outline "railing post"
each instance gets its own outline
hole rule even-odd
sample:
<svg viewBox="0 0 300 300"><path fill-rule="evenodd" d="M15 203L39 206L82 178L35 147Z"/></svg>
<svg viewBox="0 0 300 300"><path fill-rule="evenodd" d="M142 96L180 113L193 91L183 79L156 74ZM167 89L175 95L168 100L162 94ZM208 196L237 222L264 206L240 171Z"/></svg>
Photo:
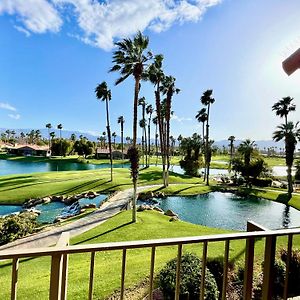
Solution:
<svg viewBox="0 0 300 300"><path fill-rule="evenodd" d="M180 268L181 268L182 250L182 244L179 244L178 247L177 261L176 272L176 278L175 295L175 300L179 300L180 290L180 281L181 273Z"/></svg>
<svg viewBox="0 0 300 300"><path fill-rule="evenodd" d="M18 277L19 259L17 258L13 258L12 269L12 274L11 291L11 300L16 300L17 298L17 289Z"/></svg>
<svg viewBox="0 0 300 300"><path fill-rule="evenodd" d="M252 298L253 275L253 273L254 253L255 239L253 238L247 238L246 243L245 265L244 278L244 286L243 299L246 300L251 300ZM264 231L267 229L254 222L248 220L247 225L247 232L260 231Z"/></svg>
<svg viewBox="0 0 300 300"><path fill-rule="evenodd" d="M67 287L68 265L68 254L52 254L51 266L50 283L49 300L67 300ZM56 245L58 247L67 246L69 243L69 232L63 232L60 237Z"/></svg>
<svg viewBox="0 0 300 300"><path fill-rule="evenodd" d="M276 242L276 236L268 236L267 238L266 236L264 262L263 279L262 300L267 300L272 299L273 290L272 292L273 285L274 265L275 260Z"/></svg>

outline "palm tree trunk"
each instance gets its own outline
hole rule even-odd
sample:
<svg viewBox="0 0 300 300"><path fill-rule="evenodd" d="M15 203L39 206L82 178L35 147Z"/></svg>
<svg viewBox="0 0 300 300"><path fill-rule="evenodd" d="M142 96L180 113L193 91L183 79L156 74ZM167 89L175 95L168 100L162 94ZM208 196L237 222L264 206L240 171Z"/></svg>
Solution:
<svg viewBox="0 0 300 300"><path fill-rule="evenodd" d="M150 163L150 149L151 151L150 146L150 128L151 116L148 121L148 167Z"/></svg>
<svg viewBox="0 0 300 300"><path fill-rule="evenodd" d="M205 182L206 178L206 151L205 136L205 124L203 121L202 132L203 138L204 154L204 171L203 182Z"/></svg>
<svg viewBox="0 0 300 300"><path fill-rule="evenodd" d="M158 159L158 133L157 135L158 127L156 123L155 138L155 142L156 156L156 165L157 167Z"/></svg>
<svg viewBox="0 0 300 300"><path fill-rule="evenodd" d="M171 97L173 97L169 94L168 96L167 94L166 109L166 157L167 161L166 178L166 186L170 185L169 184L169 176L170 158L170 123L171 105Z"/></svg>
<svg viewBox="0 0 300 300"><path fill-rule="evenodd" d="M209 186L209 156L208 158L209 154L209 118L210 108L210 104L208 104L207 118L206 129L206 166L207 170L206 175L206 185Z"/></svg>
<svg viewBox="0 0 300 300"><path fill-rule="evenodd" d="M289 165L287 167L287 172L288 188L288 200L290 200L292 196L293 190L292 174L292 167L293 166Z"/></svg>
<svg viewBox="0 0 300 300"><path fill-rule="evenodd" d="M113 168L112 155L111 134L110 129L109 114L109 110L108 99L106 99L106 114L107 120L107 124L106 128L107 126L108 142L109 146L110 160L111 177L111 181L113 181Z"/></svg>
<svg viewBox="0 0 300 300"><path fill-rule="evenodd" d="M121 143L122 157L122 166L123 168L124 158L124 149L123 144L124 146L123 141L123 122L121 122Z"/></svg>

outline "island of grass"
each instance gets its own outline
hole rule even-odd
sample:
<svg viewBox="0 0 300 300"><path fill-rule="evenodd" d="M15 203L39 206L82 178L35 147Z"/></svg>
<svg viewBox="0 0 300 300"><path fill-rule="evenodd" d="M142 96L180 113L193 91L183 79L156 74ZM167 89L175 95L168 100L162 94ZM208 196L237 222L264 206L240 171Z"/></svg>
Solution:
<svg viewBox="0 0 300 300"><path fill-rule="evenodd" d="M76 245L109 242L167 238L193 236L227 233L231 231L196 225L181 221L170 222L168 217L154 211L144 211L138 213L137 223L131 223L131 211L126 211L120 213L103 224L91 230L72 239L71 244ZM18 299L43 299L48 297L50 262L49 257L34 259L25 259L20 262L18 286ZM94 296L98 299L104 299L120 288L120 280L122 252L118 251L96 253ZM90 254L85 253L70 255L68 285L68 299L87 299L89 278ZM149 274L151 249L139 249L135 250L128 250L127 257L125 286L129 288L144 280ZM9 299L11 273L11 264L7 261L0 263L0 279L3 299ZM167 261L175 257L177 252L177 247L158 247L156 252L155 273L157 274ZM242 267L245 253L245 240L235 240L230 245L230 261ZM218 243L209 243L208 254L210 258L223 256L224 242ZM256 240L255 251L256 268L259 268L264 249L264 240ZM184 246L184 252L192 252L202 256L202 245L194 245ZM287 247L287 238L279 238L277 244L277 250ZM295 236L292 247L297 248L300 244L300 238ZM30 276L27 275L30 269Z"/></svg>

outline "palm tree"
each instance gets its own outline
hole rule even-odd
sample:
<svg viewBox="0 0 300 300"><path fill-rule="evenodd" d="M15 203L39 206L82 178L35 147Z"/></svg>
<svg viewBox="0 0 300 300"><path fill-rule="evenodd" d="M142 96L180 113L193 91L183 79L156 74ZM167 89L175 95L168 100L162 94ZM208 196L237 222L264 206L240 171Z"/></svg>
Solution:
<svg viewBox="0 0 300 300"><path fill-rule="evenodd" d="M131 139L128 135L125 139L128 145L129 144L131 143Z"/></svg>
<svg viewBox="0 0 300 300"><path fill-rule="evenodd" d="M230 146L230 159L229 166L229 170L231 170L232 161L233 157L234 144L235 138L234 136L229 136L228 141L230 141L229 148Z"/></svg>
<svg viewBox="0 0 300 300"><path fill-rule="evenodd" d="M202 108L197 114L195 117L199 123L202 123L202 147L204 150L205 162L206 160L206 155L205 138L205 122L207 122L208 116L206 112L206 108ZM206 178L206 165L204 168L204 174L203 179L205 182Z"/></svg>
<svg viewBox="0 0 300 300"><path fill-rule="evenodd" d="M148 165L149 167L150 155L150 138L151 124L151 120L153 112L153 108L151 104L149 104L146 108L146 112L148 116Z"/></svg>
<svg viewBox="0 0 300 300"><path fill-rule="evenodd" d="M48 130L48 136L49 142L48 143L49 148L50 150L51 146L50 142L51 144L50 139L50 130L52 127L51 123L47 123L46 126L46 127Z"/></svg>
<svg viewBox="0 0 300 300"><path fill-rule="evenodd" d="M165 186L168 186L169 182L169 178L170 156L170 127L171 111L172 99L174 94L178 94L180 91L180 89L175 87L175 83L176 79L172 76L165 76L163 81L162 82L161 90L164 95L166 95L166 112L165 116L166 126L166 135L165 139L166 145L165 144L166 156L167 164L165 180Z"/></svg>
<svg viewBox="0 0 300 300"><path fill-rule="evenodd" d="M102 139L103 143L103 147L106 148L106 133L104 130L102 133L103 141Z"/></svg>
<svg viewBox="0 0 300 300"><path fill-rule="evenodd" d="M116 138L117 136L116 132L113 132L112 134L114 146L114 150L116 147Z"/></svg>
<svg viewBox="0 0 300 300"><path fill-rule="evenodd" d="M21 143L24 143L25 135L25 133L23 132L20 133Z"/></svg>
<svg viewBox="0 0 300 300"><path fill-rule="evenodd" d="M213 90L206 90L201 97L201 103L207 107L207 111L206 130L206 156L206 160L205 158L207 171L206 174L206 185L209 185L209 176L210 160L208 156L209 156L209 121L210 107L215 101L215 100L212 96Z"/></svg>
<svg viewBox="0 0 300 300"><path fill-rule="evenodd" d="M157 167L158 159L158 135L159 137L158 132L158 118L156 115L152 120L152 121L155 126L155 144L156 160L156 165Z"/></svg>
<svg viewBox="0 0 300 300"><path fill-rule="evenodd" d="M62 158L62 139L61 132L63 128L62 124L58 124L57 127L58 131L59 129L60 135L60 155Z"/></svg>
<svg viewBox="0 0 300 300"><path fill-rule="evenodd" d="M290 111L295 111L296 107L292 102L293 100L294 99L288 96L289 97L284 97L273 105L272 108L272 110L276 112L276 115L280 117L285 119L285 126L286 124L286 127L288 122L287 117Z"/></svg>
<svg viewBox="0 0 300 300"><path fill-rule="evenodd" d="M123 116L120 116L118 119L118 124L120 124L121 136L121 142L122 158L122 164L124 160L124 139L123 141L124 135L123 137L124 133L124 126L125 120Z"/></svg>
<svg viewBox="0 0 300 300"><path fill-rule="evenodd" d="M74 142L76 141L76 137L75 133L72 133L70 137L71 141Z"/></svg>
<svg viewBox="0 0 300 300"><path fill-rule="evenodd" d="M111 99L111 90L109 89L108 88L107 84L104 80L102 83L97 86L95 90L97 100L105 101L106 105L106 125L108 138L109 150L110 155L111 175L111 182L113 179L113 167L112 156L111 137L110 127L109 114L109 102Z"/></svg>
<svg viewBox="0 0 300 300"><path fill-rule="evenodd" d="M144 154L146 158L146 166L148 166L147 153L147 145L146 128L147 123L146 120L145 115L146 111L146 107L147 103L146 102L145 97L143 97L138 100L138 105L142 107L142 119L141 121L140 119L140 126L143 130L142 147L143 155L143 159L144 159ZM141 122L142 121L142 123Z"/></svg>
<svg viewBox="0 0 300 300"><path fill-rule="evenodd" d="M152 53L148 50L149 38L145 36L139 31L133 39L127 38L119 42L115 43L118 49L114 52L113 57L113 62L114 64L110 71L116 71L120 72L121 76L116 82L116 86L122 82L132 75L135 81L134 95L133 106L133 146L134 150L130 152L135 155L139 155L136 148L137 138L137 110L140 86L140 84L144 71L144 69L147 63L152 57ZM137 186L138 170L133 170L131 167L133 186L133 202L132 221L136 223L136 208L137 190ZM134 165L138 167L138 162L137 158L132 160L137 160L137 164Z"/></svg>
<svg viewBox="0 0 300 300"><path fill-rule="evenodd" d="M290 199L292 195L293 190L292 175L292 169L294 158L294 154L297 143L297 141L300 141L300 128L298 127L299 123L300 122L292 123L294 122L289 122L286 124L282 124L276 127L279 129L273 133L273 139L277 142L281 140L284 140L285 144L285 154L287 170L288 190L288 198Z"/></svg>

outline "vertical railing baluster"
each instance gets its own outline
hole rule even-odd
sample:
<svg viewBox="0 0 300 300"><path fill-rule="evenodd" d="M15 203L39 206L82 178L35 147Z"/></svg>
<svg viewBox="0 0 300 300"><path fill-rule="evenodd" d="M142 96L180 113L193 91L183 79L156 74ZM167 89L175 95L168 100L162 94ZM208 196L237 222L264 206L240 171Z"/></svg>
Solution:
<svg viewBox="0 0 300 300"><path fill-rule="evenodd" d="M204 242L203 243L203 247L202 264L201 280L200 291L200 300L204 300L205 292L205 276L206 272L207 254L207 250L208 242L206 241Z"/></svg>
<svg viewBox="0 0 300 300"><path fill-rule="evenodd" d="M69 255L67 254L63 254L62 271L62 278L61 295L61 300L67 300L67 295L68 271L68 265Z"/></svg>
<svg viewBox="0 0 300 300"><path fill-rule="evenodd" d="M177 261L176 274L176 279L175 296L175 300L179 300L180 290L180 275L181 277L180 270L181 266L182 250L182 244L179 244L178 247Z"/></svg>
<svg viewBox="0 0 300 300"><path fill-rule="evenodd" d="M126 249L123 249L122 261L122 265L121 282L121 298L119 299L123 300L124 298L125 282L126 263Z"/></svg>
<svg viewBox="0 0 300 300"><path fill-rule="evenodd" d="M244 295L243 299L246 300L251 300L252 298L253 275L254 252L255 242L255 238L247 238L246 243L245 265L244 274L244 290L243 295Z"/></svg>
<svg viewBox="0 0 300 300"><path fill-rule="evenodd" d="M149 292L149 296L150 300L153 300L153 284L154 274L155 258L155 252L156 248L154 247L153 246L151 252L151 256L150 273L150 277Z"/></svg>
<svg viewBox="0 0 300 300"><path fill-rule="evenodd" d="M229 252L230 240L226 240L225 243L225 251L223 267L223 276L222 293L222 300L225 300L226 298L227 289L228 275L228 266Z"/></svg>
<svg viewBox="0 0 300 300"><path fill-rule="evenodd" d="M50 283L49 300L56 300L61 299L61 292L62 272L62 267L63 255L61 254L53 254L52 257L51 264Z"/></svg>
<svg viewBox="0 0 300 300"><path fill-rule="evenodd" d="M17 291L18 275L19 263L19 259L17 258L13 258L12 265L12 274L11 291L11 300L16 300L17 298Z"/></svg>
<svg viewBox="0 0 300 300"><path fill-rule="evenodd" d="M276 246L276 237L275 235L273 236L266 236L265 249L264 261L263 276L262 299L267 300L272 299L273 289L273 281L275 256Z"/></svg>
<svg viewBox="0 0 300 300"><path fill-rule="evenodd" d="M288 297L288 290L290 267L290 263L292 254L292 250L293 236L294 235L290 234L288 236L288 247L287 254L286 269L286 273L284 286L284 290L283 299L286 300Z"/></svg>
<svg viewBox="0 0 300 300"><path fill-rule="evenodd" d="M87 299L91 300L93 299L93 295L94 279L94 274L95 258L95 252L93 252L95 251L91 252L90 268L89 285L89 298Z"/></svg>

